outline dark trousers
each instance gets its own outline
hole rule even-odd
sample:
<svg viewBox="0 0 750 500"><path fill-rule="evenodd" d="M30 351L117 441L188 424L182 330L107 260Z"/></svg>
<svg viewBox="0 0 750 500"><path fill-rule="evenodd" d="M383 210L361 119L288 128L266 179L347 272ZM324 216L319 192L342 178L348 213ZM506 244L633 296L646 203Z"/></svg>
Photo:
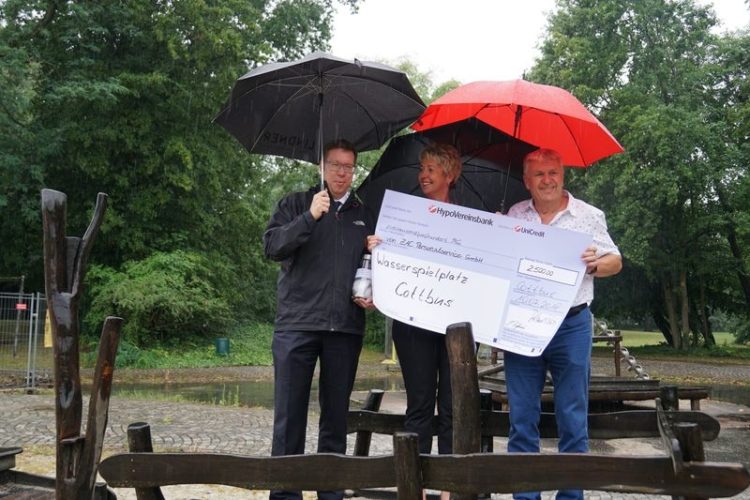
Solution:
<svg viewBox="0 0 750 500"><path fill-rule="evenodd" d="M394 321L392 335L403 377L407 396L407 406L404 425L406 431L418 433L419 439L419 451L423 454L431 453L432 446L433 424L436 402L438 410L438 450L440 454L452 454L452 402L450 373L448 355L445 343L445 335L429 331Z"/></svg>
<svg viewBox="0 0 750 500"><path fill-rule="evenodd" d="M363 339L361 335L323 331L275 331L272 343L275 382L274 391L274 426L272 448L272 456L304 454L307 422L311 385L316 363L320 359L319 392L320 414L317 452L346 453L347 426L346 422L350 399ZM300 491L271 491L270 499L302 499ZM317 492L319 498L330 500L342 499L342 491Z"/></svg>

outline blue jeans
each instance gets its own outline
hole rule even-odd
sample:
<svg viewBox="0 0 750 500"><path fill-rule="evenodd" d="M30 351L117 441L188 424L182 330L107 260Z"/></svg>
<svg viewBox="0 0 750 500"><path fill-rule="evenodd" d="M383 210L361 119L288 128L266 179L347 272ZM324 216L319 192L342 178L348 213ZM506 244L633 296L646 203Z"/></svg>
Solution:
<svg viewBox="0 0 750 500"><path fill-rule="evenodd" d="M558 447L559 452L588 452L588 431L587 426L589 383L591 360L592 336L592 320L590 310L586 308L577 314L564 320L560 327L540 357L528 357L508 352L504 352L504 361L508 401L510 409L510 429L508 445L508 452L540 452L539 424L541 409L541 398L547 370L551 373L554 389L553 398L559 438ZM557 499L584 498L581 490L559 490ZM512 495L518 499L540 499L540 492L525 492Z"/></svg>

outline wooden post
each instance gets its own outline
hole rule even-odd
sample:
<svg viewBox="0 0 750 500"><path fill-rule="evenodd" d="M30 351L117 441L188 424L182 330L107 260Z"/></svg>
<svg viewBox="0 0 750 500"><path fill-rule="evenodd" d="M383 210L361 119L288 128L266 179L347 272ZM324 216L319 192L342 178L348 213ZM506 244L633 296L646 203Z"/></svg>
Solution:
<svg viewBox="0 0 750 500"><path fill-rule="evenodd" d="M470 322L452 324L447 327L446 344L450 365L453 406L453 454L469 454L479 452L481 439L480 404L477 368L475 350L475 346ZM476 500L477 494L452 494L452 499L463 500Z"/></svg>
<svg viewBox="0 0 750 500"><path fill-rule="evenodd" d="M397 496L399 500L421 500L423 487L422 480L422 476L418 446L418 435L414 433L396 432L393 437L394 449L394 462L397 485Z"/></svg>
<svg viewBox="0 0 750 500"><path fill-rule="evenodd" d="M356 434L353 454L356 456L368 456L372 437L372 432L368 431L358 431ZM371 411L375 412L379 411L382 401L384 395L384 391L379 389L371 389L368 394L367 398L362 409L367 411Z"/></svg>
<svg viewBox="0 0 750 500"><path fill-rule="evenodd" d="M620 350L622 338L619 330L615 331L614 349L614 353L615 377L621 377L621 354Z"/></svg>
<svg viewBox="0 0 750 500"><path fill-rule="evenodd" d="M492 391L485 389L480 389L479 393L480 397L480 407L482 415L486 415L493 410ZM493 435L481 433L481 438L480 451L483 453L492 453L494 450ZM485 418L480 418L481 429L487 428Z"/></svg>
<svg viewBox="0 0 750 500"><path fill-rule="evenodd" d="M705 451L700 426L694 422L678 422L673 424L673 429L675 436L680 444L683 455L683 460L691 462L701 462L705 461Z"/></svg>
<svg viewBox="0 0 750 500"><path fill-rule="evenodd" d="M152 453L153 449L150 428L149 424L144 422L137 422L129 425L127 429L128 444L130 452ZM135 488L137 500L164 500L164 497L159 487L152 487L150 488Z"/></svg>
<svg viewBox="0 0 750 500"><path fill-rule="evenodd" d="M79 305L88 258L106 210L106 194L98 193L93 217L82 238L66 236L66 194L45 188L41 194L46 295L53 334L55 389L57 459L56 464L56 499L61 500L90 500L94 491L96 472L101 455L107 420L113 373L122 319L111 317L106 319L102 331L85 437L81 435L82 407L79 355Z"/></svg>
<svg viewBox="0 0 750 500"><path fill-rule="evenodd" d="M485 434L484 431L489 428L489 418L493 410L492 391L485 389L479 389L481 415L480 416L480 423L482 431L481 437L480 450L483 453L493 453L494 449L494 436L489 433ZM491 493L482 493L478 495L478 499L487 499L491 498Z"/></svg>
<svg viewBox="0 0 750 500"><path fill-rule="evenodd" d="M355 439L353 454L355 456L368 456L372 438L372 431L357 431ZM378 412L384 395L384 391L379 389L370 389L362 409L366 411ZM356 491L351 489L347 489L343 492L345 497L350 498L356 495Z"/></svg>
<svg viewBox="0 0 750 500"><path fill-rule="evenodd" d="M663 409L666 411L675 411L679 410L678 386L673 385L668 385L660 387L660 397Z"/></svg>

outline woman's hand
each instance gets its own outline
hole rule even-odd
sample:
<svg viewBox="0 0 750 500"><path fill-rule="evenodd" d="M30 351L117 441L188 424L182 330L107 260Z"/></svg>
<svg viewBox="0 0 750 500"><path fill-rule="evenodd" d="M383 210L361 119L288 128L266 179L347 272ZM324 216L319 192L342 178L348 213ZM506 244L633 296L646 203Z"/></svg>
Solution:
<svg viewBox="0 0 750 500"><path fill-rule="evenodd" d="M376 246L382 242L382 240L379 236L375 235L368 235L367 238L367 248L368 252L372 252L372 251Z"/></svg>

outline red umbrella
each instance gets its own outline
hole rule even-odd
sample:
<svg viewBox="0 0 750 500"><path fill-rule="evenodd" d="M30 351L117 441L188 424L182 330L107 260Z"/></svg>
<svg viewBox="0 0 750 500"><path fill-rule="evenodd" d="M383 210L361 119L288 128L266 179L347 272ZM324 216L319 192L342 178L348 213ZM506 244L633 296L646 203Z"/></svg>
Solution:
<svg viewBox="0 0 750 500"><path fill-rule="evenodd" d="M624 151L620 144L592 113L587 110L573 95L561 88L519 80L507 81L482 81L462 85L433 102L412 127L415 131L422 131L474 117L522 141L541 147L554 149L560 153L566 166L585 167L600 159Z"/></svg>

